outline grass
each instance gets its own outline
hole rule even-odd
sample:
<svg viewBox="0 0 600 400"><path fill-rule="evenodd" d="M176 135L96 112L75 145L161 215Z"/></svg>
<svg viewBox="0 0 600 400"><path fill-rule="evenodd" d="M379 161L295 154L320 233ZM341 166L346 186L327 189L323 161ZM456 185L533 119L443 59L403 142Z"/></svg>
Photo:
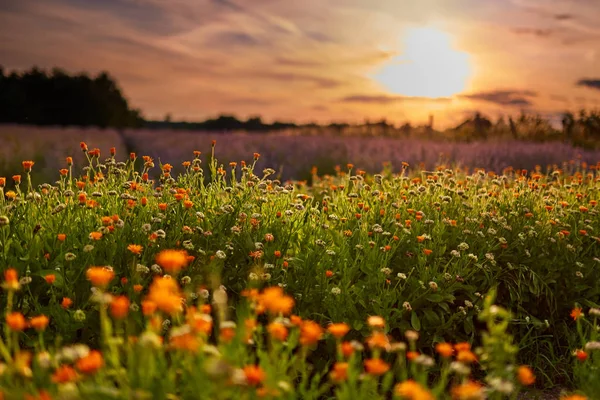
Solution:
<svg viewBox="0 0 600 400"><path fill-rule="evenodd" d="M47 394L59 398L193 398L201 391L211 398L369 398L483 398L485 385L488 398L515 398L535 374L538 388L549 388L557 384L593 397L599 392L596 316L599 301L600 223L598 216L599 165L574 161L529 171L512 168L499 172L447 168L419 169L405 163L394 171L391 163L374 176L347 164L326 176L312 170L308 186L302 182L280 182L268 168L258 172L260 153L243 162L219 164L213 143L208 158L196 151L175 176L173 166L131 154L120 162L113 154L102 162L98 152L83 143L84 169L65 165L56 184L31 185L37 164L23 164L22 183L1 183L0 261L6 276L0 306L7 310L0 384L6 397ZM339 323L343 334L332 331L330 323ZM68 345L84 343L79 353ZM30 317L48 316L48 324ZM20 325L20 315L30 324Z"/></svg>

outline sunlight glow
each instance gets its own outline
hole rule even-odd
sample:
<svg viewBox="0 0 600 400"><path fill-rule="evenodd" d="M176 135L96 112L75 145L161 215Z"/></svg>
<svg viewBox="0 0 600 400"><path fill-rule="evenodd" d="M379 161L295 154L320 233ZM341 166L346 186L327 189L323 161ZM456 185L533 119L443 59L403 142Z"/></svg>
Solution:
<svg viewBox="0 0 600 400"><path fill-rule="evenodd" d="M405 45L401 56L397 57L384 67L373 78L391 92L406 96L437 98L442 97L449 97L464 91L471 73L470 58L468 54L453 48L451 37L446 33L434 28L412 28L407 31L404 38Z"/></svg>

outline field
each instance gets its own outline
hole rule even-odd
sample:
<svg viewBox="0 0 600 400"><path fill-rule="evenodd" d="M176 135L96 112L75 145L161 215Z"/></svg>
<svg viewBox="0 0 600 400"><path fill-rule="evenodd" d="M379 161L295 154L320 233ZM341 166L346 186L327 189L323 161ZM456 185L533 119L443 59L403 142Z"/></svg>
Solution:
<svg viewBox="0 0 600 400"><path fill-rule="evenodd" d="M600 220L598 216L600 153L584 152L560 143L440 143L412 140L171 133L37 129L25 144L23 135L33 128L3 127L3 165L0 169L0 254L3 273L0 305L6 312L0 344L0 399L190 399L273 398L296 399L336 398L347 399L504 399L558 387L564 400L600 399L600 345L598 341L600 308Z"/></svg>

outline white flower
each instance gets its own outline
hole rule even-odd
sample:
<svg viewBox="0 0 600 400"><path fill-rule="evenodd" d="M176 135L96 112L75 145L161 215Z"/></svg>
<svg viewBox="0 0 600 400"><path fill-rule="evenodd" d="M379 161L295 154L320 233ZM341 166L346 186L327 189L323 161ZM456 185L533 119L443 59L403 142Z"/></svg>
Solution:
<svg viewBox="0 0 600 400"><path fill-rule="evenodd" d="M463 242L461 243L457 246L458 250L463 251L465 251L469 249L469 245L467 243Z"/></svg>
<svg viewBox="0 0 600 400"><path fill-rule="evenodd" d="M406 274L402 273L398 273L397 276L399 279L406 280L407 278Z"/></svg>
<svg viewBox="0 0 600 400"><path fill-rule="evenodd" d="M452 250L450 253L452 257L456 257L457 258L461 256L460 252L456 250Z"/></svg>
<svg viewBox="0 0 600 400"><path fill-rule="evenodd" d="M331 293L335 295L337 295L341 294L341 289L338 287L334 287L331 289Z"/></svg>

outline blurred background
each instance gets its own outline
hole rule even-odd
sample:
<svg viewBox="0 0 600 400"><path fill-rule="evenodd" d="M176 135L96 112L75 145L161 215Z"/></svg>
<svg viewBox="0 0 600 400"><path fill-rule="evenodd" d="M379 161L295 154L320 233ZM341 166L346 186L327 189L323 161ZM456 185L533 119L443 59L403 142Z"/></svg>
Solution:
<svg viewBox="0 0 600 400"><path fill-rule="evenodd" d="M21 173L21 160L33 160L36 181L54 181L68 154L83 163L78 144L82 140L106 153L114 145L122 158L133 152L176 165L191 157L193 149L209 153L211 140L217 139L217 157L222 163L251 159L254 151L262 154L259 167L273 167L282 179L308 179L313 165L322 173L333 173L337 165L353 164L373 173L387 163L399 170L402 160L429 169L437 165L485 168L499 173L505 168L548 168L566 162L600 162L600 3L592 0L421 0L342 0L297 2L269 0L107 0L102 2L73 0L0 1L0 177Z"/></svg>

